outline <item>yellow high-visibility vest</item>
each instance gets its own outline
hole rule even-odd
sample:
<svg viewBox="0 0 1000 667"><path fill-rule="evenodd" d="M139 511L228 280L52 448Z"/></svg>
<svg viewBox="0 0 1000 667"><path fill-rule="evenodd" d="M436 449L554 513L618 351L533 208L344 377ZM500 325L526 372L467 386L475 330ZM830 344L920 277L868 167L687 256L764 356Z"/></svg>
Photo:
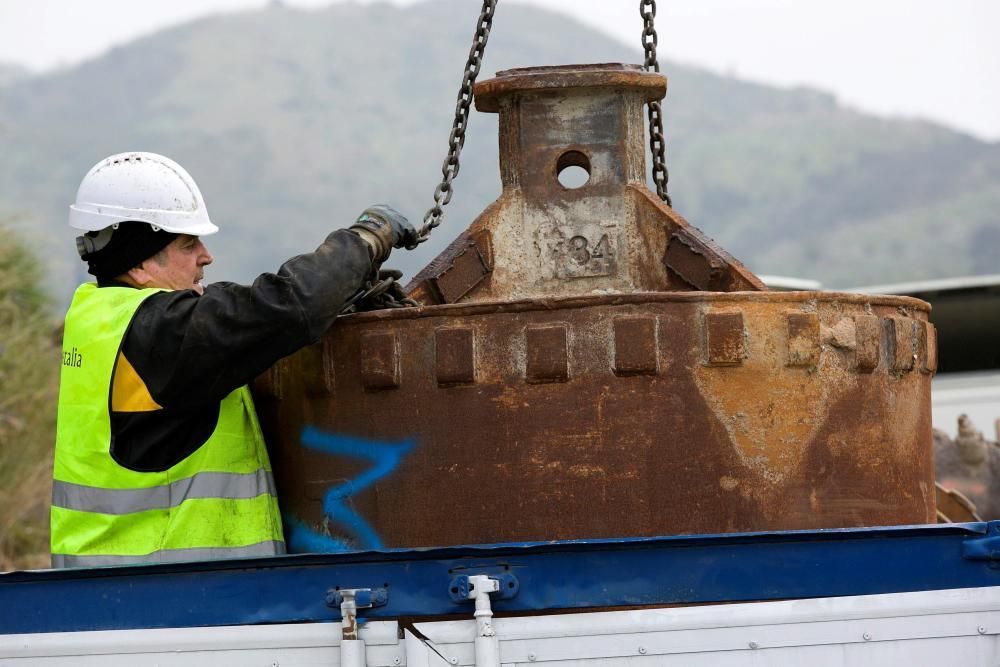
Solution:
<svg viewBox="0 0 1000 667"><path fill-rule="evenodd" d="M77 289L65 321L51 510L51 543L53 567L94 566L272 555L285 552L281 521L269 459L248 387L238 388L221 401L216 427L202 446L165 471L139 472L120 466L111 455L111 411L131 413L161 410L120 349L134 314L145 299L161 290L98 286L88 282Z"/></svg>

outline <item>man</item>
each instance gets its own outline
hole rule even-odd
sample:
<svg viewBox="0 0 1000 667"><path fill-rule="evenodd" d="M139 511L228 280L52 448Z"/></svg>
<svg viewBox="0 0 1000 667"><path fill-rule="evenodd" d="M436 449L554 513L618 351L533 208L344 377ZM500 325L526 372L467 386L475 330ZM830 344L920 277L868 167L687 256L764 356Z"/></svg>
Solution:
<svg viewBox="0 0 1000 667"><path fill-rule="evenodd" d="M195 182L183 168L165 157L145 152L114 155L94 166L83 180L69 215L70 226L86 232L77 239L78 251L97 281L79 286L66 316L55 457L51 536L54 567L90 566L283 554L284 540L271 469L247 383L279 359L317 340L395 247L416 247L417 235L407 220L386 205L369 208L349 229L332 232L314 252L289 259L275 274L262 274L249 287L230 283L203 284L204 269L214 258L199 238L216 232Z"/></svg>

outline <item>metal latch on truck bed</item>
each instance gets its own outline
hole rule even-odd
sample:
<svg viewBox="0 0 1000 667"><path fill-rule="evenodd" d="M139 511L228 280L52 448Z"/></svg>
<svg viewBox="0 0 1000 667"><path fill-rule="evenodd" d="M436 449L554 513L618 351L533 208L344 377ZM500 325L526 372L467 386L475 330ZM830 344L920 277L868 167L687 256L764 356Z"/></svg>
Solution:
<svg viewBox="0 0 1000 667"><path fill-rule="evenodd" d="M985 536L968 539L963 542L962 547L962 554L963 558L973 560L1000 561L1000 521L990 521L987 525L987 530Z"/></svg>
<svg viewBox="0 0 1000 667"><path fill-rule="evenodd" d="M388 603L388 590L384 588L371 589L366 587L357 589L331 589L326 592L326 604L331 607L339 607L341 612L343 631L343 639L348 640L357 640L357 610L362 609L383 606Z"/></svg>
<svg viewBox="0 0 1000 667"><path fill-rule="evenodd" d="M475 663L477 667L500 667L499 643L492 622L493 613L490 599L508 599L514 597L519 589L519 582L513 574L504 573L496 576L490 576L486 574L472 575L460 575L453 578L449 586L449 594L454 601L459 602L470 600L476 602L474 615L477 626L477 635L475 641Z"/></svg>
<svg viewBox="0 0 1000 667"><path fill-rule="evenodd" d="M497 582L494 589L491 585L492 599L510 599L516 596L519 590L519 583L517 577L508 572L493 576L489 575L461 575L453 577L449 586L449 595L454 602L463 602L475 599L476 593L475 589L477 581L488 585L490 580Z"/></svg>
<svg viewBox="0 0 1000 667"><path fill-rule="evenodd" d="M335 588L327 591L326 596L326 604L331 607L339 606L341 613L342 637L340 643L340 667L364 667L367 663L365 645L364 641L358 639L358 629L357 610L362 609L382 606L388 603L388 590L384 588L372 589L368 588L346 589Z"/></svg>

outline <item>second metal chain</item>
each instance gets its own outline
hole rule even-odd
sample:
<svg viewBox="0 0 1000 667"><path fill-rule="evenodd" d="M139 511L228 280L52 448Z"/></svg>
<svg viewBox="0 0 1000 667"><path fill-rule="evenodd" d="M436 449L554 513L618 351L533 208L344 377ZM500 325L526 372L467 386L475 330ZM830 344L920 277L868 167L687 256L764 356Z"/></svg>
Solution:
<svg viewBox="0 0 1000 667"><path fill-rule="evenodd" d="M662 112L660 101L654 100L647 103L648 109L650 140L650 147L653 161L652 170L652 177L656 187L657 194L668 206L672 206L672 202L668 192L668 183L669 177L665 161L665 141L663 133L663 125ZM644 22L642 41L645 52L645 61L644 65L647 71L660 71L656 53L658 40L655 28L656 4L655 0L640 0L640 13Z"/></svg>
<svg viewBox="0 0 1000 667"><path fill-rule="evenodd" d="M449 138L449 150L442 166L443 179L436 189L434 195L434 204L426 213L418 235L421 241L426 240L433 229L440 225L443 214L443 207L449 203L453 194L453 181L459 173L460 166L459 157L464 144L473 95L473 87L480 71L498 0L484 0L457 100L454 122Z"/></svg>

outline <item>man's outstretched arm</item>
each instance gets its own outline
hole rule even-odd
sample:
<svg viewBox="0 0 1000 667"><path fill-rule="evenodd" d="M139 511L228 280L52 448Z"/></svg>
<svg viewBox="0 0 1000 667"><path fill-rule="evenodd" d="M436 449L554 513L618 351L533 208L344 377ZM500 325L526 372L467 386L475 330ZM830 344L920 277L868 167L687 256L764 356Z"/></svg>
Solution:
<svg viewBox="0 0 1000 667"><path fill-rule="evenodd" d="M248 286L225 282L208 285L201 297L191 290L158 293L146 300L138 310L123 343L122 352L145 383L152 398L166 409L187 410L220 400L236 388L246 384L278 360L319 339L339 313L344 303L357 292L377 267L370 243L353 231L343 230L332 232L315 251L287 260L276 273L264 273Z"/></svg>

